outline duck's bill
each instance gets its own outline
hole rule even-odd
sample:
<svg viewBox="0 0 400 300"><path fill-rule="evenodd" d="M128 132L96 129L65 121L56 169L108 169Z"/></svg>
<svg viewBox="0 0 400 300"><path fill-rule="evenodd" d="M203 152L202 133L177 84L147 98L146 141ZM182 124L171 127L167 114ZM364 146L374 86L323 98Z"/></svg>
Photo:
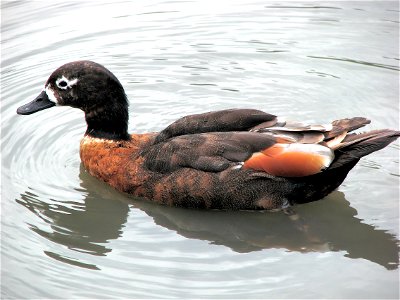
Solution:
<svg viewBox="0 0 400 300"><path fill-rule="evenodd" d="M28 115L36 112L42 110L55 106L54 102L50 101L45 91L42 91L34 100L22 106L17 109L17 114L24 115Z"/></svg>

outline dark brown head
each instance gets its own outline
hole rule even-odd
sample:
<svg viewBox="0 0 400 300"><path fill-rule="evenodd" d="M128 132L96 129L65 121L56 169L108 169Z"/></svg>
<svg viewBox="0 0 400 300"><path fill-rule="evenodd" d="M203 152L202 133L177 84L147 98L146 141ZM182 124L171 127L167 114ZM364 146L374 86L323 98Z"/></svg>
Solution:
<svg viewBox="0 0 400 300"><path fill-rule="evenodd" d="M101 65L90 61L75 61L64 65L55 70L50 76L45 85L44 89L35 100L18 108L17 113L23 115L31 114L36 112L56 105L63 106L69 106L83 110L85 114L86 121L88 126L86 134L94 137L114 139L128 139L127 127L128 123L128 102L123 87L117 78L107 69Z"/></svg>

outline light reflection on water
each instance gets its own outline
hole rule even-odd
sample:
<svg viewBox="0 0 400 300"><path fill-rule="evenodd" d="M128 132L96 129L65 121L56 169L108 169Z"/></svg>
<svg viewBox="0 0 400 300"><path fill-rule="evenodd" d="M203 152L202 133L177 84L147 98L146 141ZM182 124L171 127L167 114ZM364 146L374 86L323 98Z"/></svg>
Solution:
<svg viewBox="0 0 400 300"><path fill-rule="evenodd" d="M2 296L11 298L102 297L259 298L290 298L361 297L398 298L399 208L399 147L397 143L362 160L338 191L319 202L296 207L297 219L278 213L209 211L196 211L165 207L122 195L88 175L81 167L78 153L79 141L85 129L82 112L66 108L56 108L26 117L17 116L14 109L35 97L52 71L61 64L74 59L91 59L106 65L121 79L130 100L130 131L142 132L161 130L170 122L186 114L233 107L251 107L300 120L322 122L341 117L360 115L373 119L369 129L398 128L398 22L398 3L354 2L311 3L224 1L215 3L193 2L80 2L47 4L34 2L2 2L2 220Z"/></svg>

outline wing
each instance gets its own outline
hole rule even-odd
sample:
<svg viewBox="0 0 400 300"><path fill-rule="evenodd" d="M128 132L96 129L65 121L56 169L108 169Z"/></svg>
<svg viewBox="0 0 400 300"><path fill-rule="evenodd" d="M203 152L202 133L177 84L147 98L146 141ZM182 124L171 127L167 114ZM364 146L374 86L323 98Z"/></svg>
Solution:
<svg viewBox="0 0 400 300"><path fill-rule="evenodd" d="M157 136L154 143L143 154L146 167L150 170L163 173L172 172L180 168L191 168L208 172L220 172L233 167L237 169L251 169L265 172L271 175L287 177L301 177L315 174L322 171L330 165L334 159L334 150L340 148L346 140L347 132L368 124L369 120L362 118L357 118L338 120L326 125L311 125L295 122L286 122L278 121L277 117L257 110L225 110L216 112L185 117L171 124Z"/></svg>
<svg viewBox="0 0 400 300"><path fill-rule="evenodd" d="M211 132L247 131L252 128L264 124L262 127L269 127L275 125L277 122L277 117L273 115L257 110L251 109L228 109L200 114L190 115L179 119L160 132L155 139L155 143L159 143L167 140L171 138L187 134L191 134Z"/></svg>
<svg viewBox="0 0 400 300"><path fill-rule="evenodd" d="M277 143L278 139L270 135L251 132L217 132L215 133L207 133L184 135L172 138L165 142L161 142L150 146L143 155L146 167L153 171L164 173L187 167L209 172L219 172L245 161L254 153L270 147Z"/></svg>
<svg viewBox="0 0 400 300"><path fill-rule="evenodd" d="M322 145L293 143L289 140L268 134L253 132L221 132L217 133L208 133L185 135L172 138L167 141L153 145L143 154L145 165L149 170L162 173L172 172L182 168L190 168L207 172L221 172L229 168L250 169L262 171L275 176L294 177L305 176L317 173L329 166L334 157L332 150Z"/></svg>

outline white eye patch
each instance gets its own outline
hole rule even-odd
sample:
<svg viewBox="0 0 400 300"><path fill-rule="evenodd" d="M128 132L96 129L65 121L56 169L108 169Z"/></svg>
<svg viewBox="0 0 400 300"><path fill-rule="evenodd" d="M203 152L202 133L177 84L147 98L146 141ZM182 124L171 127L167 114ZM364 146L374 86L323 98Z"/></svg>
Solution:
<svg viewBox="0 0 400 300"><path fill-rule="evenodd" d="M66 90L68 88L70 88L78 82L78 79L76 78L74 78L70 80L68 79L63 75L62 77L57 79L56 82L57 87L61 89Z"/></svg>

